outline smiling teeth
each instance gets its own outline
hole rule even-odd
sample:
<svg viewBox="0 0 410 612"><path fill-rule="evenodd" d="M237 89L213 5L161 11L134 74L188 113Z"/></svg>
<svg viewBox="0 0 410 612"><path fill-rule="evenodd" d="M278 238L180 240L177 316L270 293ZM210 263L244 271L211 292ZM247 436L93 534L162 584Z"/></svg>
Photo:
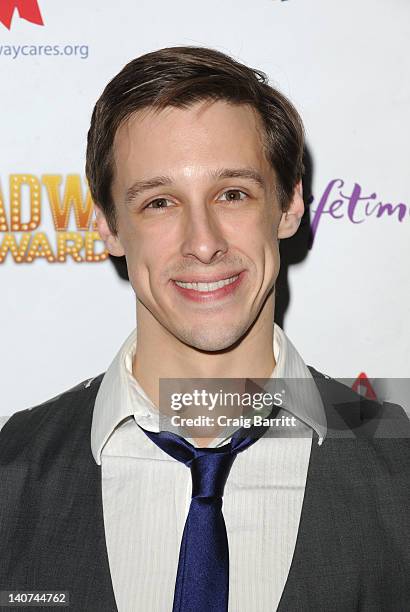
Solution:
<svg viewBox="0 0 410 612"><path fill-rule="evenodd" d="M195 282L189 283L178 281L174 281L178 286L189 289L193 289L197 291L204 292L214 291L215 290L232 283L240 276L237 275L230 278L222 280L216 282L208 283Z"/></svg>

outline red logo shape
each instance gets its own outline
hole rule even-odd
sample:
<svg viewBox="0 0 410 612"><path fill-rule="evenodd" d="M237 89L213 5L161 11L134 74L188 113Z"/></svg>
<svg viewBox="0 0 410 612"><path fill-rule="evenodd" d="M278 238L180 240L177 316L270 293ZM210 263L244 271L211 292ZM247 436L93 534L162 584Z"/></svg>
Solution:
<svg viewBox="0 0 410 612"><path fill-rule="evenodd" d="M355 392L359 393L368 399L377 400L377 396L366 374L362 371L356 379L352 386L352 388ZM364 393L360 391L364 388Z"/></svg>
<svg viewBox="0 0 410 612"><path fill-rule="evenodd" d="M37 0L0 0L0 21L10 30L12 20L15 9L17 9L20 17L21 18L38 25L44 25Z"/></svg>

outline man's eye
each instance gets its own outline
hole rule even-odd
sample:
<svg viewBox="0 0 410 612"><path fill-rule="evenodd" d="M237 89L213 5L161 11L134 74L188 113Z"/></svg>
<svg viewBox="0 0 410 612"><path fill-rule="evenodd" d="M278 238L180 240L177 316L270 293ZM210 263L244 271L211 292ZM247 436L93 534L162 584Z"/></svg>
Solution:
<svg viewBox="0 0 410 612"><path fill-rule="evenodd" d="M149 203L145 208L157 209L163 209L168 207L167 205L169 201L167 199L163 198L157 198Z"/></svg>
<svg viewBox="0 0 410 612"><path fill-rule="evenodd" d="M227 201L239 201L244 200L247 196L247 194L240 190L234 189L233 189L225 191L221 196L220 199L224 199Z"/></svg>

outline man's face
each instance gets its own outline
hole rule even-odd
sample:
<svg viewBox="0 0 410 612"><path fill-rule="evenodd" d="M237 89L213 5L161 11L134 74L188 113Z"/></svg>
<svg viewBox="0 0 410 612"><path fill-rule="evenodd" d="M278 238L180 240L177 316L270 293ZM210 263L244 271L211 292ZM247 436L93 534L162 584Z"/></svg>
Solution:
<svg viewBox="0 0 410 612"><path fill-rule="evenodd" d="M112 191L117 213L118 238L112 238L116 246L112 254L125 253L130 281L137 296L138 306L156 325L160 325L182 342L205 351L214 351L230 347L243 336L258 316L275 282L279 269L279 258L277 234L281 213L275 192L275 173L263 153L261 121L250 107L219 101L197 103L187 109L169 108L159 112L141 111L133 115L117 132L114 143L114 159L115 167Z"/></svg>

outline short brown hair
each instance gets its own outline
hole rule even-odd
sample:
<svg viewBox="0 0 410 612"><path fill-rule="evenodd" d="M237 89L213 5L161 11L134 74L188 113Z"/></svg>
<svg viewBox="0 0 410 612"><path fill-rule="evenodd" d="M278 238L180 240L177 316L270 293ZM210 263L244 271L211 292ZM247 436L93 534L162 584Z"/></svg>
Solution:
<svg viewBox="0 0 410 612"><path fill-rule="evenodd" d="M111 230L116 234L116 213L111 190L113 175L113 144L115 135L120 125L135 112L144 108L153 107L159 110L168 106L185 108L201 100L224 100L236 104L248 104L258 112L264 126L266 154L276 174L278 182L277 193L281 209L287 210L296 184L301 179L303 172L304 129L301 119L295 108L285 96L268 84L266 73L251 68L216 50L202 47L179 46L162 49L146 54L131 61L108 83L94 108L88 135L86 162L86 174L93 200L102 208Z"/></svg>

